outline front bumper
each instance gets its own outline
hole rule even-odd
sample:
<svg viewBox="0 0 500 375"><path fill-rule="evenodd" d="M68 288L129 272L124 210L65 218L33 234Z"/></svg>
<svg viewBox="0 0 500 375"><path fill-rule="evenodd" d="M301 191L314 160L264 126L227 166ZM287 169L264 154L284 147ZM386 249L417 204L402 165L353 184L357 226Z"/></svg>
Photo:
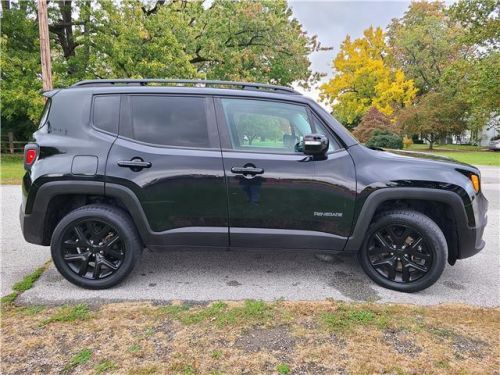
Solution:
<svg viewBox="0 0 500 375"><path fill-rule="evenodd" d="M458 235L458 259L462 259L470 257L476 254L485 247L485 242L483 238L484 231L486 227L488 218L487 217L488 202L482 193L477 195L475 200L472 205L473 206L475 221L475 226L473 227L466 226L465 228L459 228Z"/></svg>

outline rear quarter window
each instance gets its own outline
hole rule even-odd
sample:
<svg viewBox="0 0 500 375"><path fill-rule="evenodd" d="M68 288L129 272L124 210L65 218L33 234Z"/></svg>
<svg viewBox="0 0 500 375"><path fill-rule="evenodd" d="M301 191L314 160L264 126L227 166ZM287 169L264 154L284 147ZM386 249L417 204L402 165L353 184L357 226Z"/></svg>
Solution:
<svg viewBox="0 0 500 375"><path fill-rule="evenodd" d="M119 120L120 108L120 95L100 95L94 97L93 108L93 125L99 129L103 130L110 133L117 134L118 132L118 124Z"/></svg>
<svg viewBox="0 0 500 375"><path fill-rule="evenodd" d="M47 98L40 120L38 128L40 129L41 128L47 123L48 116L50 111L52 100L49 98Z"/></svg>

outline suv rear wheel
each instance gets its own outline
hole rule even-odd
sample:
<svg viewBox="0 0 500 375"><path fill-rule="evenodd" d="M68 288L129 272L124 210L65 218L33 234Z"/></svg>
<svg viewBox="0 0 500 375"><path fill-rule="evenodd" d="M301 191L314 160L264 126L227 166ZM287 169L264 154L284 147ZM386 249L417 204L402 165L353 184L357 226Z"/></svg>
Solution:
<svg viewBox="0 0 500 375"><path fill-rule="evenodd" d="M79 208L66 215L57 225L52 236L51 247L52 258L57 269L67 280L76 285L89 289L103 289L111 287L122 281L133 269L142 251L142 245L134 225L127 213L120 209L106 205L96 204Z"/></svg>
<svg viewBox="0 0 500 375"><path fill-rule="evenodd" d="M434 284L440 277L445 267L447 256L447 243L443 233L436 223L425 215L419 212L409 210L387 211L377 217L370 227L362 248L358 254L361 265L369 277L377 283L387 288L404 292L416 292L424 289Z"/></svg>

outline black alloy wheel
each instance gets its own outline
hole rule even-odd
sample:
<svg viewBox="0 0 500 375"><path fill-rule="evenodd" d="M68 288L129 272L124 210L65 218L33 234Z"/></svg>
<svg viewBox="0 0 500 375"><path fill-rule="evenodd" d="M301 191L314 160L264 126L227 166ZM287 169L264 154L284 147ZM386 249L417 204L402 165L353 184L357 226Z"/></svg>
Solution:
<svg viewBox="0 0 500 375"><path fill-rule="evenodd" d="M448 247L446 239L439 226L430 218L422 213L408 209L383 212L376 217L368 229L363 246L358 253L358 258L363 269L370 278L378 284L389 289L405 292L415 292L420 291L434 284L439 278L445 267L448 256Z"/></svg>
<svg viewBox="0 0 500 375"><path fill-rule="evenodd" d="M82 221L75 223L66 230L63 236L63 258L70 269L81 277L94 280L105 278L110 276L118 270L122 264L126 249L117 231L110 225L98 219L83 219Z"/></svg>
<svg viewBox="0 0 500 375"><path fill-rule="evenodd" d="M424 276L432 267L433 256L421 234L416 230L407 225L397 224L391 224L377 230L371 237L368 243L368 255L370 263L375 270L381 275L389 280L401 283L407 283L415 281Z"/></svg>
<svg viewBox="0 0 500 375"><path fill-rule="evenodd" d="M51 243L51 250L52 258L56 267L63 277L75 285L89 289L103 289L111 287L119 283L131 272L140 256L144 247L136 228L129 214L118 207L102 204L92 204L75 209L62 218L53 231Z"/></svg>

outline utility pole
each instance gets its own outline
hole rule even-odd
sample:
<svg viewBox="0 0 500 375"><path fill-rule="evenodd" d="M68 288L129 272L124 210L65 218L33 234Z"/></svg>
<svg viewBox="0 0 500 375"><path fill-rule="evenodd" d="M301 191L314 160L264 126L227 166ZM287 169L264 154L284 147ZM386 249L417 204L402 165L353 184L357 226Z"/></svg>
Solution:
<svg viewBox="0 0 500 375"><path fill-rule="evenodd" d="M48 25L47 0L38 0L38 11L39 33L40 47L41 63L42 71L43 91L51 90L53 88L52 84L51 63L50 45Z"/></svg>

